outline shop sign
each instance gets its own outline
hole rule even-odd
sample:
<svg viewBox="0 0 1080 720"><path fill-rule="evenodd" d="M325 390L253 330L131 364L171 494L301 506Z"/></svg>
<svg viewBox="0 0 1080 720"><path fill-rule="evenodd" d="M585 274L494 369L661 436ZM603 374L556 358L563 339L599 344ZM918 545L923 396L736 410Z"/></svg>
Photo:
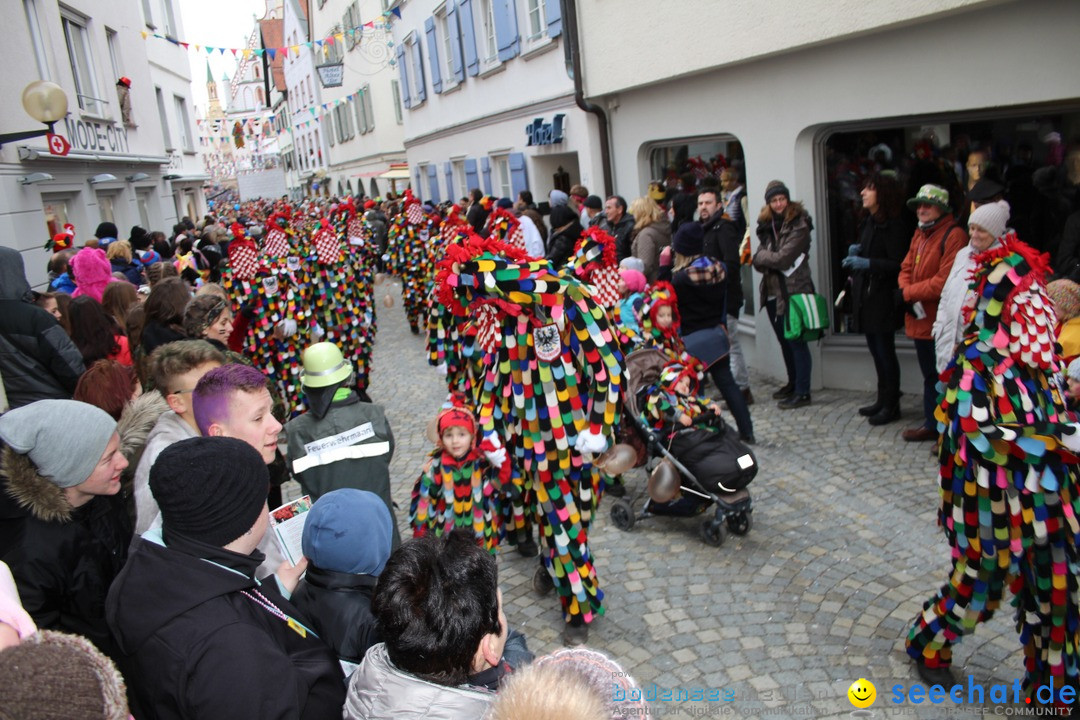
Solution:
<svg viewBox="0 0 1080 720"><path fill-rule="evenodd" d="M537 118L530 124L526 126L527 146L549 145L563 143L563 126L565 115L561 113L555 115L551 123L545 123L543 118Z"/></svg>
<svg viewBox="0 0 1080 720"><path fill-rule="evenodd" d="M123 127L96 121L76 120L65 118L66 136L74 149L129 153L128 130Z"/></svg>

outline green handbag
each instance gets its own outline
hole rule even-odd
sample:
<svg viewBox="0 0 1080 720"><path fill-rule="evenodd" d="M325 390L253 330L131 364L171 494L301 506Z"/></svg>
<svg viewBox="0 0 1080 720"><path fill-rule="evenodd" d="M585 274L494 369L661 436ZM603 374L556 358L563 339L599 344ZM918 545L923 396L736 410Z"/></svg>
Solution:
<svg viewBox="0 0 1080 720"><path fill-rule="evenodd" d="M824 296L815 292L813 293L801 293L788 296L787 301L787 310L785 318L784 335L786 339L808 342L820 339L824 334L830 323L828 302Z"/></svg>

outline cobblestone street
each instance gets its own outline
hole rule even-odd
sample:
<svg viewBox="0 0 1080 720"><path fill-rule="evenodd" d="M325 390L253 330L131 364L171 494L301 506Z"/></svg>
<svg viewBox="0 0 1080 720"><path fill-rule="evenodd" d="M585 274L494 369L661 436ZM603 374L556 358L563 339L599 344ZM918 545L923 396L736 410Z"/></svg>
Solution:
<svg viewBox="0 0 1080 720"><path fill-rule="evenodd" d="M731 715L767 714L772 717L848 717L853 709L846 696L850 683L863 676L877 686L876 714L883 714L893 685L919 682L902 646L906 629L923 602L946 578L948 550L935 522L937 495L931 445L903 443L898 432L914 422L915 402L906 396L903 421L872 429L856 411L866 394L832 390L817 392L809 408L784 412L768 399L775 387L760 380L753 387L759 402L752 407L761 470L750 488L754 498L753 529L743 538L731 534L721 548L708 547L698 538L699 519L652 518L638 523L630 533L615 529L608 515L612 498L605 498L590 537L607 612L591 628L590 645L614 655L646 690L710 689L735 695L735 702L654 703L656 713ZM385 406L398 443L393 463L394 494L404 528L410 488L430 447L424 429L445 395L442 380L425 361L422 336L411 336L402 312L399 285L387 281L376 296L393 295L395 306L381 307L370 396ZM530 585L536 562L508 550L500 555L500 576L509 622L524 632L538 655L560 646L561 616L554 596L538 597ZM1011 607L1006 604L998 616L956 647L954 661L959 679L973 674L975 684L1011 683L1022 675L1022 656L1011 619ZM638 510L644 499L645 474L637 469L626 480ZM907 717L942 717L946 707L902 705ZM890 715L902 709L889 704Z"/></svg>

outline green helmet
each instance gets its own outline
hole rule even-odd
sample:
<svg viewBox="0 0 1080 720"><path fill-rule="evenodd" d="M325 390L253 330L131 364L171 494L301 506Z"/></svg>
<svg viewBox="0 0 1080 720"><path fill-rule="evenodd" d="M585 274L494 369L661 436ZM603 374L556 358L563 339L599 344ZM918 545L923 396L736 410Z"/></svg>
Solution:
<svg viewBox="0 0 1080 720"><path fill-rule="evenodd" d="M321 388L331 386L347 380L352 372L352 368L345 360L341 351L333 342L319 342L308 347L304 352L302 357L303 369L301 380L303 386L311 388Z"/></svg>

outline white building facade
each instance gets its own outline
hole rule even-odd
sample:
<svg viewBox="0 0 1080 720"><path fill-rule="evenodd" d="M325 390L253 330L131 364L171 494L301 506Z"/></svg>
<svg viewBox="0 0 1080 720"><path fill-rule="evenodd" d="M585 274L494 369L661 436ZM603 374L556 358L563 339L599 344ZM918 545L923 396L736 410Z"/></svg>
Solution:
<svg viewBox="0 0 1080 720"><path fill-rule="evenodd" d="M810 259L817 290L833 299L843 290L845 277L839 265L855 235L859 184L873 169L894 169L911 194L919 182L952 177L954 198L964 193L972 176L964 161L981 152L997 168L1013 206L1013 223L1023 239L1051 252L1056 239L1038 221L1047 217L1043 201L1080 184L1080 76L1053 70L1078 67L1080 51L1073 37L1080 24L1080 4L1054 1L921 0L906 3L864 2L852 13L849 3L733 0L720 6L710 0L685 0L665 10L665 18L678 17L677 41L658 41L654 2L623 0L615 13L608 3L571 2L580 30L585 95L608 113L616 190L629 199L645 194L649 182L718 163L717 155L744 168L752 224L762 206L766 183L781 178L812 215L815 227ZM814 344L814 386L873 389L874 370L862 336L847 331L845 314L837 309L832 332ZM747 305L740 322L750 365L782 379L784 372L779 349L765 314L756 310L759 275L743 267ZM911 343L900 333L898 340L904 391L919 394L922 385Z"/></svg>
<svg viewBox="0 0 1080 720"><path fill-rule="evenodd" d="M324 130L319 121L322 103L319 84L315 69L314 50L307 48L306 43L311 41L308 15L309 11L307 0L284 0L284 45L291 48L298 48L297 52L290 51L284 62L285 81L292 131L291 141L296 170L294 182L299 183L288 190L295 197L316 193L325 194L327 190L328 149Z"/></svg>
<svg viewBox="0 0 1080 720"><path fill-rule="evenodd" d="M194 118L185 52L164 40L142 38L142 31L177 37L183 33L175 0L73 0L61 6L56 0L21 0L8 4L5 71L0 77L0 89L9 100L8 110L0 116L0 133L14 133L43 127L24 112L18 101L25 86L40 79L59 84L68 97L68 115L53 128L70 142L71 150L65 157L51 155L45 137L9 142L0 149L0 181L6 188L0 195L0 241L23 252L30 281L36 285L46 281L44 242L69 222L76 227L76 245L91 237L102 220L115 222L124 238L133 225L168 232L181 215L202 213ZM116 84L121 77L130 80L130 115L125 121Z"/></svg>
<svg viewBox="0 0 1080 720"><path fill-rule="evenodd" d="M311 10L312 37L319 39L334 38L334 42L325 44L313 54L317 65L329 66L331 71L324 73L331 82L337 82L336 74L340 72L341 86L322 85L320 95L326 107L322 123L323 134L329 146L328 185L333 193L344 195L362 194L371 197L381 196L392 187L385 175L390 172L390 164L405 163L404 132L396 69L389 64L393 54L391 29L384 19L383 0L317 0ZM332 68L340 63L340 71Z"/></svg>
<svg viewBox="0 0 1080 720"><path fill-rule="evenodd" d="M563 26L559 0L412 0L400 6L402 18L393 24L399 90L404 110L405 143L414 193L427 201L457 201L475 187L493 196L515 198L521 190L531 190L538 202L544 201L552 188L566 189L581 183L597 194L604 194L596 120L575 104L573 83L566 69Z"/></svg>

